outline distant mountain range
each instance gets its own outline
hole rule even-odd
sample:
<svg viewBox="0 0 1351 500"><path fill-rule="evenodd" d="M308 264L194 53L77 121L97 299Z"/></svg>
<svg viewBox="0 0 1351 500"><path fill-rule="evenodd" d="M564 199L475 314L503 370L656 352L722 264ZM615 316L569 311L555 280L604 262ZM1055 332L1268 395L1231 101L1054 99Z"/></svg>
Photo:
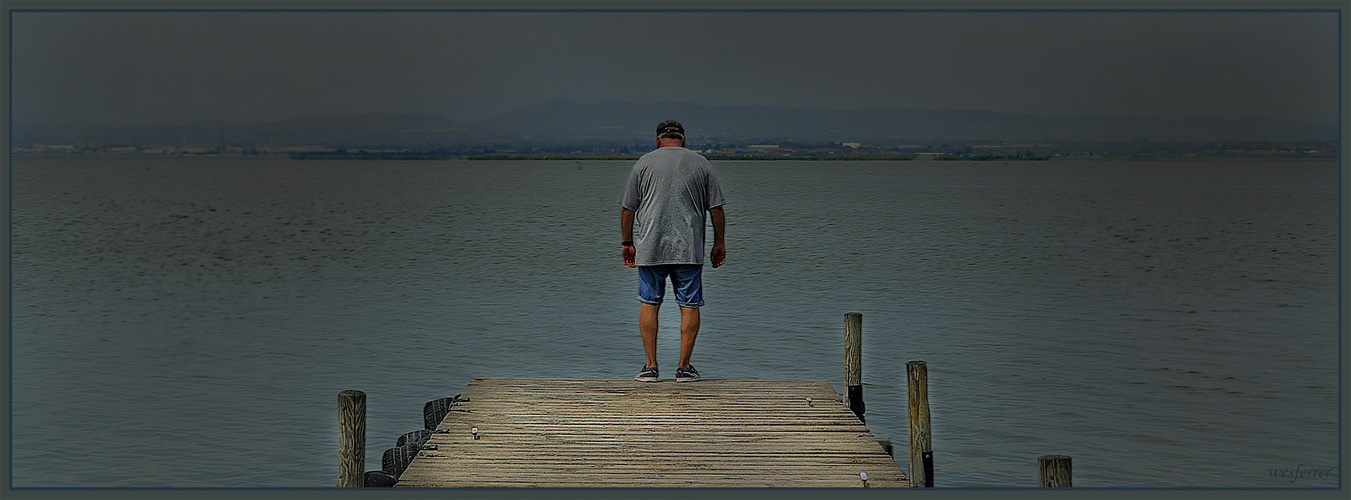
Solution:
<svg viewBox="0 0 1351 500"><path fill-rule="evenodd" d="M17 124L13 131L14 147L29 147L33 144L142 145L217 144L223 128L226 145L317 145L348 148L363 147L440 148L473 145L519 145L576 143L650 146L658 121L675 118L685 125L692 144L721 144L858 142L888 147L903 144L975 143L1009 141L1065 142L1088 141L1200 141L1209 140L1276 141L1337 140L1338 132L1336 124L1309 123L1261 117L1225 118L1158 118L1128 115L1055 117L977 111L883 108L848 110L754 106L711 107L677 102L642 104L619 102L579 103L559 99L510 111L486 120L461 122L433 113L320 116L254 123L197 122L181 125Z"/></svg>

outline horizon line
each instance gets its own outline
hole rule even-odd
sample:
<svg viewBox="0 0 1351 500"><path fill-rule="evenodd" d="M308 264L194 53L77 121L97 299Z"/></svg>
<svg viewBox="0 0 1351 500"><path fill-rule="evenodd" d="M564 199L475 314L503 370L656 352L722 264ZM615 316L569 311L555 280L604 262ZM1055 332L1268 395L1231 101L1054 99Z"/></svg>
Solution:
<svg viewBox="0 0 1351 500"><path fill-rule="evenodd" d="M708 109L725 108L755 108L789 110L817 110L849 112L876 110L954 112L959 113L982 113L1009 116L1027 116L1039 118L1064 119L1097 117L1108 118L1141 118L1161 120L1231 120L1260 119L1317 125L1338 126L1338 121L1328 122L1298 120L1253 114L1234 117L1210 116L1193 116L1175 117L1133 114L1100 114L1090 113L1066 115L1048 115L1024 112L1019 113L973 109L906 107L876 106L853 108L834 108L818 106L795 107L754 104L708 105L684 101L639 102L612 100L586 102L563 98L555 98L498 112L486 118L472 119L455 118L439 111L373 111L337 114L320 113L303 115L294 115L280 119L235 121L224 119L198 119L182 122L146 122L126 123L100 122L80 119L63 121L13 121L14 126L31 125L76 125L81 124L122 127L135 126L186 126L198 124L232 124L239 125L280 123L297 119L354 117L387 115L396 116L434 115L460 123L468 124L493 120L506 114L554 103L567 103L588 106L615 104L642 106L685 105Z"/></svg>

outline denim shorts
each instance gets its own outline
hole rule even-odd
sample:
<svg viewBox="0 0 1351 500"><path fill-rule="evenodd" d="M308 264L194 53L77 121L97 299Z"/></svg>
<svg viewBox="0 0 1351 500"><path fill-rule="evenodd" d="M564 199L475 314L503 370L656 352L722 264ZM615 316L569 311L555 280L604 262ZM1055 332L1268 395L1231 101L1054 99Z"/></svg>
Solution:
<svg viewBox="0 0 1351 500"><path fill-rule="evenodd" d="M679 264L674 265L639 266L639 286L638 299L644 303L658 305L662 303L666 287L665 283L669 275L673 287L677 303L680 307L697 308L704 305L701 279L702 265Z"/></svg>

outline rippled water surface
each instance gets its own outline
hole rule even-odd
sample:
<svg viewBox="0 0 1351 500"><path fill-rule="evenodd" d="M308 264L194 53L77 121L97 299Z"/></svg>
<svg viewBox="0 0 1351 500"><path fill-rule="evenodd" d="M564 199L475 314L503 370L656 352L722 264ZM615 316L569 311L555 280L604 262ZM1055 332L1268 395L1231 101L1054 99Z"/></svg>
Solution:
<svg viewBox="0 0 1351 500"><path fill-rule="evenodd" d="M1338 467L1338 174L1336 162L1262 161L1149 162L1067 161L1041 162L715 162L728 204L728 266L704 270L707 304L694 361L706 378L822 378L841 389L843 313L863 312L865 401L873 434L894 439L902 458L907 433L905 361L927 361L938 486L1036 486L1036 457L1047 453L1073 456L1076 487L1336 487L1338 478L1272 478L1271 468ZM15 158L12 184L13 484L17 487L328 487L336 478L338 391L355 388L368 394L368 470L401 433L421 428L423 402L460 392L472 377L631 377L642 365L635 272L620 263L617 199L631 162L297 161L273 157L29 157ZM676 365L678 310L663 309L658 354L664 367Z"/></svg>

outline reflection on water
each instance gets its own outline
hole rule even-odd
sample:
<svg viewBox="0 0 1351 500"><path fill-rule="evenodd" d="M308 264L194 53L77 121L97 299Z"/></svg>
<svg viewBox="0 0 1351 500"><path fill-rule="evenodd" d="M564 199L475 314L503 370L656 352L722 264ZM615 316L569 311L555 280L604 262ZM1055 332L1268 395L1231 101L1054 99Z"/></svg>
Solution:
<svg viewBox="0 0 1351 500"><path fill-rule="evenodd" d="M1270 468L1337 466L1337 163L1328 162L913 162L778 162L715 162L728 201L728 266L706 270L706 306L695 361L707 378L809 378L841 385L843 313L864 313L864 382L870 428L905 451L905 361L928 362L938 486L1035 486L1036 456L1055 453L1074 457L1076 487L1329 487L1333 480L1271 478ZM18 157L13 174L13 478L16 487L329 486L336 480L336 393L355 388L369 395L368 470L400 434L420 428L423 402L460 392L472 376L631 377L643 363L637 328L636 276L618 259L618 197L629 162L516 162L293 161L274 157L166 158ZM678 310L663 310L658 356L672 367L678 350Z"/></svg>

